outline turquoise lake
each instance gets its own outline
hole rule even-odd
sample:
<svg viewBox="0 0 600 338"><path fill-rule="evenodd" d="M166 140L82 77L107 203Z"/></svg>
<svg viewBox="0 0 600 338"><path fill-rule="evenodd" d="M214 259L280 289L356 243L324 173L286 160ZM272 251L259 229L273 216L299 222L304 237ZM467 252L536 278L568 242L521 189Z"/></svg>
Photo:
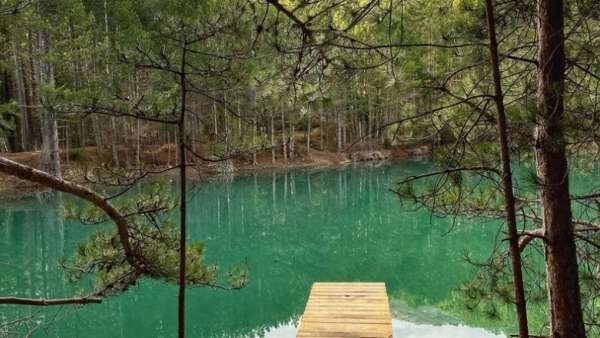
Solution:
<svg viewBox="0 0 600 338"><path fill-rule="evenodd" d="M460 319L438 308L460 284L469 280L476 270L463 259L467 253L480 260L488 257L499 233L501 223L470 220L458 222L453 228L451 220L433 217L426 211L405 205L389 190L402 177L425 172L431 168L431 162L414 160L395 163L247 174L231 178L218 177L195 181L189 190L189 239L205 241L207 262L217 264L224 269L241 262L249 265L249 285L240 291L222 291L204 288L192 289L187 293L187 328L189 337L293 337L294 326L302 312L312 283L316 281L381 281L386 283L391 302L396 332L404 337L497 337L494 328L479 329L463 326ZM71 256L79 243L98 228L62 217L62 203L68 197L55 193L41 193L37 196L0 204L0 294L27 297L68 297L84 285L68 285L58 264L61 258ZM51 308L0 306L0 323L29 314L46 323L32 332L34 337L174 337L177 331L176 286L153 280L144 280L124 294L106 300L100 305L67 306Z"/></svg>

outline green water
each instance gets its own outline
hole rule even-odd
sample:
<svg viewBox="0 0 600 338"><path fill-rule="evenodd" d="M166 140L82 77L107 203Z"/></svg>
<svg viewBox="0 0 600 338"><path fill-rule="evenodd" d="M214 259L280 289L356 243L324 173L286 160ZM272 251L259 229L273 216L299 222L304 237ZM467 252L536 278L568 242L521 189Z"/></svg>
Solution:
<svg viewBox="0 0 600 338"><path fill-rule="evenodd" d="M449 232L452 225L448 219L432 218L426 210L402 210L398 198L388 190L400 177L426 172L432 165L424 160L377 166L370 165L326 170L296 170L285 173L260 173L228 179L213 179L196 182L191 190L189 212L191 239L203 239L206 244L206 260L224 267L246 261L250 268L250 282L244 290L220 291L209 289L191 289L187 295L187 329L190 337L231 337L260 336L270 328L294 322L302 312L311 284L316 281L383 281L387 285L395 317L407 321L438 324L446 322L456 323L456 319L431 309L449 298L452 290L472 276L474 269L462 259L468 253L479 259L488 256L498 234L499 224L479 221L460 222ZM58 194L41 194L37 197L0 205L0 294L27 297L70 297L79 286L65 284L58 260L71 255L79 242L97 228L62 218L60 204L68 197ZM0 306L0 322L30 314L49 324L35 331L35 336L86 337L173 337L176 331L176 286L150 280L145 280L121 296L105 300L102 304L79 307L70 306L48 309L28 307Z"/></svg>

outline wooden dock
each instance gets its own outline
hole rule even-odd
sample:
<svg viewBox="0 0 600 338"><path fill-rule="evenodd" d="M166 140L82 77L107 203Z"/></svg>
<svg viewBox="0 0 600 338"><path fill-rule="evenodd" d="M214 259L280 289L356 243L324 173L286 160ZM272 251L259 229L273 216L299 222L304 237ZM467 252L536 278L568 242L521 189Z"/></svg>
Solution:
<svg viewBox="0 0 600 338"><path fill-rule="evenodd" d="M318 283L313 284L304 314L301 319L297 337L325 337L330 338L335 337L392 338L392 323L385 283Z"/></svg>

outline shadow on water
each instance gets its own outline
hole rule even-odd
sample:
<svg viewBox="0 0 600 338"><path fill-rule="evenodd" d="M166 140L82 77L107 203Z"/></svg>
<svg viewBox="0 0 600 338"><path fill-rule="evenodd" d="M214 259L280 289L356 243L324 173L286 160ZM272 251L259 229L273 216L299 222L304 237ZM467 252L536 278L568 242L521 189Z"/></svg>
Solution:
<svg viewBox="0 0 600 338"><path fill-rule="evenodd" d="M396 321L395 329L407 336L433 337L435 332L462 332L465 338L470 329L459 325L456 319L438 311L435 318L426 312L448 298L453 289L471 277L474 271L462 258L467 252L477 258L486 258L495 240L499 224L474 221L462 222L449 235L450 220L433 218L424 210L409 211L400 208L398 198L388 190L400 177L424 172L432 166L428 161L408 161L378 166L367 165L325 170L296 170L278 173L262 173L229 178L216 178L195 182L189 197L190 238L206 241L206 261L225 267L246 261L250 268L250 284L245 289L236 291L189 290L187 306L189 334L195 337L223 337L262 336L274 328L292 329L302 312L311 284L315 281L386 281ZM0 207L0 262L3 273L0 277L0 294L30 297L69 297L79 286L66 285L57 262L74 251L78 242L95 229L61 217L60 197L48 199L29 199ZM46 319L59 311L61 318L46 330L50 335L92 337L171 337L176 325L176 286L145 279L125 294L94 306L45 310ZM0 307L0 321L40 309ZM472 337L495 337L473 333ZM47 332L38 331L40 337Z"/></svg>

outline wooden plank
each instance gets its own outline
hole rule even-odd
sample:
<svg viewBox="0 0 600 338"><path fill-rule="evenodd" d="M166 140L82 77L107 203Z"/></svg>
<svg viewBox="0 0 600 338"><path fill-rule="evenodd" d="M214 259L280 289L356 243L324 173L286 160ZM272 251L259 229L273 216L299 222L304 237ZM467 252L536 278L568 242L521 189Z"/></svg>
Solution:
<svg viewBox="0 0 600 338"><path fill-rule="evenodd" d="M334 312L310 312L301 317L304 318L341 318L362 319L360 318L369 319L380 319L391 320L391 316L387 313L382 312L370 312L366 313L358 310L356 311Z"/></svg>
<svg viewBox="0 0 600 338"><path fill-rule="evenodd" d="M304 314L301 319L297 337L308 338L392 338L392 326L388 300L384 283L328 283L318 282L313 284L309 298L306 305Z"/></svg>
<svg viewBox="0 0 600 338"><path fill-rule="evenodd" d="M310 305L305 308L305 313L306 311L315 312L350 312L354 311L363 310L371 312L380 312L385 314L388 313L388 307L386 307L379 305L352 304L341 304L337 305L327 304L320 304L315 305Z"/></svg>
<svg viewBox="0 0 600 338"><path fill-rule="evenodd" d="M323 303L336 304L351 304L349 303L357 304L361 304L359 303L387 306L387 299L380 297L356 298L341 296L339 297L314 297L308 300L308 304L314 303L317 304Z"/></svg>
<svg viewBox="0 0 600 338"><path fill-rule="evenodd" d="M303 317L302 320L306 323L314 322L323 323L356 323L357 319L360 319L360 323L373 324L389 324L390 318L379 317L379 318L358 318L336 317Z"/></svg>

